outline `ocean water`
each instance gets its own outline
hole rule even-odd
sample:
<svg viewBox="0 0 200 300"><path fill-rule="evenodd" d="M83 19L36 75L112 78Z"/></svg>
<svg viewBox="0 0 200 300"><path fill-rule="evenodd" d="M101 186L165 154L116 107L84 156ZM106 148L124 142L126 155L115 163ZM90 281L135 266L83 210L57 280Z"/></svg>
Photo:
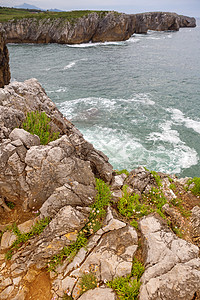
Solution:
<svg viewBox="0 0 200 300"><path fill-rule="evenodd" d="M126 169L130 170L140 165L144 166L151 170L166 172L170 174L174 173L180 176L200 176L200 26L200 20L198 20L198 26L194 28L184 28L177 32L156 32L150 31L145 35L134 35L127 41L122 42L92 43L77 45L67 45L49 44L45 45L23 44L10 44L9 46L12 80L23 81L32 77L37 78L45 89L48 95L67 118L71 120L80 130L88 141L108 156L111 164L117 169Z"/></svg>

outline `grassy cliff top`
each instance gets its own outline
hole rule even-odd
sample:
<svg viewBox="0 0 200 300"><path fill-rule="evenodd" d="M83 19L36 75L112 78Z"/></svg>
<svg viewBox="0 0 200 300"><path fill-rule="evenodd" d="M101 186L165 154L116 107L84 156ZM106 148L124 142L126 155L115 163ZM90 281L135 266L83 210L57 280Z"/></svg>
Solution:
<svg viewBox="0 0 200 300"><path fill-rule="evenodd" d="M25 9L20 9L4 7L0 7L0 22L6 22L9 20L15 20L25 18L33 18L42 19L49 18L53 19L60 18L64 18L70 21L71 20L81 18L81 17L89 15L91 13L95 12L101 16L105 16L108 12L109 11L100 11L82 10L78 11L78 10L74 11L58 12L44 11Z"/></svg>

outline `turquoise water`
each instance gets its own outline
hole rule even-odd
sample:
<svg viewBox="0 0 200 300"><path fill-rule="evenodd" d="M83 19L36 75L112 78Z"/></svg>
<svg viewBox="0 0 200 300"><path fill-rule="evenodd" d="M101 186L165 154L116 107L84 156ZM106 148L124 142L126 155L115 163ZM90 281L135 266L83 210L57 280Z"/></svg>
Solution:
<svg viewBox="0 0 200 300"><path fill-rule="evenodd" d="M12 74L12 80L22 81L33 77L37 78L45 89L48 95L56 104L63 114L78 127L86 139L108 156L112 165L117 169L125 168L130 170L139 165L143 165L152 170L174 173L180 176L200 176L200 82L200 26L194 28L185 28L177 32L150 32L146 35L135 35L125 42L119 42L73 45L59 45L53 44L43 45L23 44L25 45L10 44L9 48Z"/></svg>

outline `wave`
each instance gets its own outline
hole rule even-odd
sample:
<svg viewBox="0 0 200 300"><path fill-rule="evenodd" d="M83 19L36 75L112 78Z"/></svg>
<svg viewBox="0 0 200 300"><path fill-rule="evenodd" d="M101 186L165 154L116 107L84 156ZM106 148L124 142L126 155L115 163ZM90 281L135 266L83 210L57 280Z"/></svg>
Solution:
<svg viewBox="0 0 200 300"><path fill-rule="evenodd" d="M174 132L175 137L173 145L169 147L169 144L158 143L157 145L152 144L151 148L147 148L145 140L140 140L123 130L113 129L95 125L93 128L87 129L80 129L86 139L90 141L96 148L104 152L109 158L110 163L117 169L121 169L125 168L130 170L140 165L146 166L147 168L167 173L180 173L183 168L188 168L198 163L198 156L195 150L190 148L182 142L176 140L177 136L177 132ZM160 140L164 140L167 141L167 139L160 136ZM167 128L171 124L166 124Z"/></svg>
<svg viewBox="0 0 200 300"><path fill-rule="evenodd" d="M73 61L71 62L67 65L64 67L64 70L72 68L76 63L76 61Z"/></svg>
<svg viewBox="0 0 200 300"><path fill-rule="evenodd" d="M192 129L196 132L200 134L200 121L197 121L192 119L188 117L185 117L184 113L181 110L177 109L169 108L166 110L172 114L172 118L175 122L175 123L179 125L183 125L188 128L191 129Z"/></svg>
<svg viewBox="0 0 200 300"><path fill-rule="evenodd" d="M98 42L94 43L90 42L86 43L76 44L70 45L66 44L67 47L76 48L86 48L91 47L106 46L117 46L124 45L125 42L123 41L113 41L111 42Z"/></svg>

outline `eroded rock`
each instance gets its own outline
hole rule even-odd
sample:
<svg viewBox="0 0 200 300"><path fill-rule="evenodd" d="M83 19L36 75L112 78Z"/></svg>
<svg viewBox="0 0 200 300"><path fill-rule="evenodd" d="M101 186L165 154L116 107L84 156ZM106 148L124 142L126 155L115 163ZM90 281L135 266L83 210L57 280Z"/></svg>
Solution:
<svg viewBox="0 0 200 300"><path fill-rule="evenodd" d="M179 238L169 230L162 220L155 216L151 215L141 219L140 225L144 246L145 263L146 269L141 279L142 283L140 294L140 300L157 299L192 299L196 292L200 292L200 268L199 249L198 247Z"/></svg>

